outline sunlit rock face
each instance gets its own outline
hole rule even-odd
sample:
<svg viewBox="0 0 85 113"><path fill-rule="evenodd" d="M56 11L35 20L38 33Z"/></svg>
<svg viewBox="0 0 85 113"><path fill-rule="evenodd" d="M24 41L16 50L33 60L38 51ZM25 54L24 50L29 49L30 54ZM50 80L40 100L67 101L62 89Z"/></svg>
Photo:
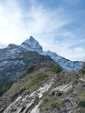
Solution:
<svg viewBox="0 0 85 113"><path fill-rule="evenodd" d="M37 40L35 40L31 35L30 38L24 41L21 45L21 47L25 48L26 49L31 51L35 51L41 53L42 52L42 48Z"/></svg>
<svg viewBox="0 0 85 113"><path fill-rule="evenodd" d="M63 69L70 71L74 70L72 71L78 71L82 68L83 62L77 61L72 61L65 58L61 56L60 56L57 54L53 52L49 51L48 51L44 54L50 56L53 60L61 66L63 67Z"/></svg>

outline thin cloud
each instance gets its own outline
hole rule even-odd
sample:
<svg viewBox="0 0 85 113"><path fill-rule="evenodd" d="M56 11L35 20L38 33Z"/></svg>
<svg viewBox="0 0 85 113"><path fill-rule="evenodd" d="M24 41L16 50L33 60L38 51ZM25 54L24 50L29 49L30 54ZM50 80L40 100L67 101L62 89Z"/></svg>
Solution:
<svg viewBox="0 0 85 113"><path fill-rule="evenodd" d="M17 2L15 0L11 1L12 0L7 0L6 2L2 2L0 5L0 41L1 43L5 43L6 44L15 42L16 43L20 41L22 37L23 35L24 37L24 30L23 25L21 20L22 16L20 12L20 8L18 6Z"/></svg>
<svg viewBox="0 0 85 113"><path fill-rule="evenodd" d="M75 0L75 1L74 5L73 2L66 0L60 1L59 7L53 8L55 9L45 7L39 2L38 1L40 0L29 0L27 3L29 2L28 7L25 3L23 7L20 4L22 1L25 2L25 0L20 1L18 0L1 0L0 3L0 41L1 45L7 44L10 43L15 43L19 44L31 35L33 35L40 43L44 48L44 50L51 50L63 56L72 60L83 60L85 56L84 47L84 43L83 45L85 34L84 32L85 26L83 22L85 22L83 20L85 11L83 10L81 10L77 7L78 10L76 10L76 7L75 7L72 9L71 10L72 6L78 6L80 6L79 5L81 1L79 0ZM79 18L82 17L82 19ZM74 9L74 13L73 11Z"/></svg>

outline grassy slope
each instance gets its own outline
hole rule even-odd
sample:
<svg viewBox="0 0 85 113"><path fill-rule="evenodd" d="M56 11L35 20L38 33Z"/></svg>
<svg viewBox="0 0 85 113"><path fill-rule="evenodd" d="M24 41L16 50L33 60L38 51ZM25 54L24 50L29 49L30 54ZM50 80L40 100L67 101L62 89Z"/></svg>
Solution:
<svg viewBox="0 0 85 113"><path fill-rule="evenodd" d="M53 63L53 61L48 57L42 56L35 52L23 52L21 53L20 54L16 56L16 58L15 63L18 59L18 61L23 61L25 65L24 69L21 73L19 72L20 73L20 77L24 78L23 77L28 73L31 73L35 67L36 69L34 70L38 70L41 66L42 67L44 63L44 66L48 66L47 67L52 65ZM10 80L5 77L7 79L1 83L0 81L0 96L10 88L12 84L12 82L8 81ZM13 77L17 75L13 75L13 71L12 73L11 71L11 67L9 70L10 76L8 77L10 77L14 76ZM3 72L6 76L6 72L4 71ZM14 73L16 71L15 69ZM57 67L59 67L58 65ZM23 74L24 73L26 74Z"/></svg>
<svg viewBox="0 0 85 113"><path fill-rule="evenodd" d="M9 99L11 97L13 101L17 96L17 95L21 93L21 91L25 90L31 92L41 86L42 86L43 83L46 82L50 79L54 77L57 79L55 79L56 85L66 83L64 82L68 83L70 81L74 79L73 74L74 73L68 73L66 72L60 73L62 70L60 66L53 64L50 65L50 66L47 64L43 65L45 64L41 65L42 64L38 65L38 68L36 64L35 68L31 68L31 71L30 71L26 73L25 74L21 79L17 80L5 94ZM48 94L43 97L43 102L40 107L41 113L48 113L49 108L50 109L53 109L57 107L58 108L65 105L63 103L63 98L55 98L51 97L51 99L49 95L48 96L49 92L48 91ZM83 98L84 98L85 95L84 94L80 94L80 97ZM54 85L53 87L55 87ZM80 104L82 104L81 102ZM75 77L75 74L74 75Z"/></svg>
<svg viewBox="0 0 85 113"><path fill-rule="evenodd" d="M57 65L52 64L50 67L43 64L38 70L36 66L35 65L35 69L32 71L31 69L30 73L26 73L21 79L17 80L5 94L5 95L9 95L7 96L11 97L17 94L22 90L26 90L31 92L32 91L39 87L41 85L52 77L54 76L61 71L63 70Z"/></svg>
<svg viewBox="0 0 85 113"><path fill-rule="evenodd" d="M30 93L34 90L41 86L42 86L43 83L46 82L54 76L55 78L55 75L58 76L58 73L61 71L58 71L58 72L54 70L55 64L50 62L46 63L47 62L43 62L43 63L33 66L33 68L28 68L32 70L31 71L29 70L26 71L23 76L11 85L10 85L9 89L7 86L7 88L5 91L6 91L0 99L1 99L0 102L0 108L6 109L4 108L8 107L6 106L9 105L11 101L16 100L14 99L24 91L30 92ZM7 90L8 88L8 90L7 92L6 90ZM57 64L56 67L57 69Z"/></svg>
<svg viewBox="0 0 85 113"><path fill-rule="evenodd" d="M40 108L41 113L48 113L49 110L62 107L64 106L64 103L62 98L51 97L49 96L44 96L43 98L43 102L41 103Z"/></svg>
<svg viewBox="0 0 85 113"><path fill-rule="evenodd" d="M81 108L81 112L85 112L85 87L83 91L83 88L79 94L79 97L80 101L79 105ZM85 80L85 63L80 71L80 77L84 78Z"/></svg>

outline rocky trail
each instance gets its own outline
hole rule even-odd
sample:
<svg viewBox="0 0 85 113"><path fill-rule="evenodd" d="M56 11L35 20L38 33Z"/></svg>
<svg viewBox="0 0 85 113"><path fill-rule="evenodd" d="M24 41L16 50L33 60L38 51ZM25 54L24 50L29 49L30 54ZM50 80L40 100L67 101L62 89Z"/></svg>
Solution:
<svg viewBox="0 0 85 113"><path fill-rule="evenodd" d="M40 100L45 92L47 92L52 85L53 81L51 80L50 82L45 84L37 90L32 93L29 95L30 94L25 94L21 96L20 96L12 103L8 106L8 108L2 113L39 113L39 109L38 108L41 102L41 100Z"/></svg>
<svg viewBox="0 0 85 113"><path fill-rule="evenodd" d="M3 113L41 113L40 110L40 106L43 102L43 98L42 98L46 92L48 92L50 88L50 92L53 94L54 91L54 95L53 96L59 96L58 98L65 100L63 102L65 103L63 104L64 106L60 109L62 110L58 112L57 110L56 112L57 108L52 112L55 113L77 113L75 112L79 110L78 107L78 103L79 101L76 95L71 93L68 92L70 92L74 89L73 88L72 82L71 82L67 84L63 84L56 87L53 87L54 81L54 79L50 79L52 80L47 81L47 83L45 83L40 87L36 90L30 94L26 93L23 94L18 97L17 98L14 102L9 105ZM52 111L48 112L51 113L51 112ZM53 98L52 96L50 97Z"/></svg>

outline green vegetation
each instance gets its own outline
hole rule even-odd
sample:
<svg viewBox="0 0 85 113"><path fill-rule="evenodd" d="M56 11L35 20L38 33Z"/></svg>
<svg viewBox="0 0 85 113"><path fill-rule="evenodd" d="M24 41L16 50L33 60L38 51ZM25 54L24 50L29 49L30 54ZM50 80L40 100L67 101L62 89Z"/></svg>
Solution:
<svg viewBox="0 0 85 113"><path fill-rule="evenodd" d="M81 101L84 100L85 102L85 91L83 89L79 95L79 97Z"/></svg>
<svg viewBox="0 0 85 113"><path fill-rule="evenodd" d="M80 71L82 74L85 74L85 64Z"/></svg>
<svg viewBox="0 0 85 113"><path fill-rule="evenodd" d="M84 107L85 109L85 101L80 101L79 105L80 107Z"/></svg>
<svg viewBox="0 0 85 113"><path fill-rule="evenodd" d="M52 108L52 109L56 108L57 109L58 108L59 110L59 108L64 106L63 100L59 98L53 97L48 97L50 96L46 97L48 96L44 97L42 104L40 106L40 111L44 113L48 113L48 110Z"/></svg>
<svg viewBox="0 0 85 113"><path fill-rule="evenodd" d="M27 66L26 69L27 70L25 70L21 73L19 73L23 76L21 76L16 80L18 81L14 81L13 86L9 80L10 83L6 82L8 83L3 82L3 84L0 83L0 95L7 91L9 89L10 94L14 93L12 94L14 94L18 91L23 89L27 90L31 90L31 91L36 89L43 81L48 80L49 76L52 72L52 75L56 73L58 73L62 71L62 68L58 65L53 63L49 58L41 56L42 55L38 55L38 53L34 52L24 52L18 55L20 56L17 56L17 59L21 61L22 59L23 61L26 65ZM46 68L48 70L45 72L37 72L42 68ZM37 74L35 72L36 70ZM10 71L12 74L11 70Z"/></svg>
<svg viewBox="0 0 85 113"><path fill-rule="evenodd" d="M5 83L0 83L0 96L5 92L11 87L12 83L4 82Z"/></svg>
<svg viewBox="0 0 85 113"><path fill-rule="evenodd" d="M60 65L56 64L54 64L52 68L52 71L55 73L60 73L62 71L62 67Z"/></svg>
<svg viewBox="0 0 85 113"><path fill-rule="evenodd" d="M40 73L34 76L32 76L30 77L30 81L24 84L24 86L27 90L31 90L31 91L35 89L40 86L43 81L48 79L48 75L42 74L44 73Z"/></svg>
<svg viewBox="0 0 85 113"><path fill-rule="evenodd" d="M45 67L46 68L44 72L43 68L44 70L44 67L40 68L42 69L37 70L33 69L36 67L33 66L29 67L27 72L18 80L14 83L10 89L8 90L9 94L15 95L15 94L23 89L31 92L35 90L41 85L43 84L43 82L47 81L50 77L53 77L53 73L56 74L54 73L58 73L62 71L62 69L59 65L55 64L52 64L51 68L50 66L49 69ZM27 57L26 55L25 57ZM52 72L52 76L51 75Z"/></svg>
<svg viewBox="0 0 85 113"><path fill-rule="evenodd" d="M79 95L80 102L79 105L81 107L85 107L85 91L83 89Z"/></svg>
<svg viewBox="0 0 85 113"><path fill-rule="evenodd" d="M37 53L29 52L30 53L25 53L20 56L22 56L21 59L28 65L30 62L31 64L33 60L39 58L40 57Z"/></svg>
<svg viewBox="0 0 85 113"><path fill-rule="evenodd" d="M22 90L26 90L31 92L38 88L38 86L39 88L41 84L42 86L42 83L48 80L49 76L45 74L42 72L34 72L29 74L28 74L23 77L25 78L23 78L20 80L19 80L13 84L11 88L8 90L8 94L11 95L15 95L21 91Z"/></svg>

